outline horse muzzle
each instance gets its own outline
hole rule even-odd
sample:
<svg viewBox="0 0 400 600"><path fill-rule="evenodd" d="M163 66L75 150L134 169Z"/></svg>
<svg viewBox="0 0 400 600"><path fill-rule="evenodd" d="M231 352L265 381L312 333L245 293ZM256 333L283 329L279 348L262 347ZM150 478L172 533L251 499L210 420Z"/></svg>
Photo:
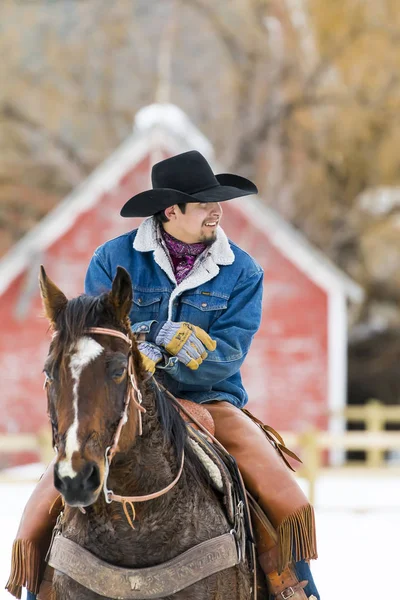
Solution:
<svg viewBox="0 0 400 600"><path fill-rule="evenodd" d="M94 503L97 499L100 491L101 479L99 466L93 461L87 461L82 466L80 470L76 472L69 468L65 468L65 466L61 461L54 466L54 486L62 495L66 503L71 506L80 507L88 506Z"/></svg>

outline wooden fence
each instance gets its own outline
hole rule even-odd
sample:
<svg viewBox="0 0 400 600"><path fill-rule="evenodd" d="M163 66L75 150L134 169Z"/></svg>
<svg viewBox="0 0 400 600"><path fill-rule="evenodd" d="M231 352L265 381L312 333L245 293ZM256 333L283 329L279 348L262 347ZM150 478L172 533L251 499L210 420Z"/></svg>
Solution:
<svg viewBox="0 0 400 600"><path fill-rule="evenodd" d="M386 406L375 400L373 400L362 406L347 407L339 413L332 414L336 417L341 417L348 422L365 422L365 431L346 431L335 433L310 428L308 431L299 434L285 431L282 435L288 447L298 451L303 461L302 467L297 471L298 475L305 478L309 484L309 496L312 503L315 499L315 486L319 475L327 470L337 469L337 467L327 467L323 465L327 451L336 450L346 451L353 450L361 450L366 452L366 460L361 463L344 463L342 468L349 470L354 468L387 470L391 467L385 461L385 451L400 451L400 431L384 431L386 423L400 423L400 406ZM0 435L0 453L9 453L21 451L38 451L41 460L46 464L51 460L54 455L51 445L51 434L47 427L37 435L31 434L6 434ZM10 478L0 474L0 482Z"/></svg>
<svg viewBox="0 0 400 600"><path fill-rule="evenodd" d="M52 448L50 427L48 427L35 434L0 434L0 454L10 454L22 452L34 452L38 454L39 460L45 464L48 464L54 456L54 452ZM14 482L18 481L16 478L9 475L5 472L0 472L0 482Z"/></svg>
<svg viewBox="0 0 400 600"><path fill-rule="evenodd" d="M310 428L307 432L299 434L291 432L283 433L283 437L287 445L298 450L303 462L302 466L297 472L309 482L309 497L311 502L315 502L315 486L318 476L327 470L337 469L337 467L324 467L323 460L327 450L338 450L345 451L358 450L365 451L366 455L365 461L351 462L344 461L343 467L347 472L351 469L383 469L387 470L391 467L385 460L385 451L400 451L400 431L385 431L385 425L391 423L400 424L400 406L385 406L375 399L362 406L346 407L343 411L330 415L336 417L341 417L348 422L363 422L366 430L358 431L346 431L335 433Z"/></svg>

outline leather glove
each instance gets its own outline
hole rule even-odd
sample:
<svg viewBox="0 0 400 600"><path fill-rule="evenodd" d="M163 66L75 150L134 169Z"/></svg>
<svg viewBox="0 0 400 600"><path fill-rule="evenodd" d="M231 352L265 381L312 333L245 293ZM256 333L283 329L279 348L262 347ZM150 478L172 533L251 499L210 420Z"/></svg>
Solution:
<svg viewBox="0 0 400 600"><path fill-rule="evenodd" d="M142 362L145 370L153 375L155 371L156 366L159 362L163 360L163 355L160 349L154 344L147 341L142 341L137 344L139 350L141 354Z"/></svg>
<svg viewBox="0 0 400 600"><path fill-rule="evenodd" d="M216 347L216 342L201 328L186 322L178 322L166 321L153 325L147 337L148 340L154 341L157 346L162 346L170 354L177 357L179 361L186 365L189 369L197 370L202 362L208 355L207 351L214 351Z"/></svg>

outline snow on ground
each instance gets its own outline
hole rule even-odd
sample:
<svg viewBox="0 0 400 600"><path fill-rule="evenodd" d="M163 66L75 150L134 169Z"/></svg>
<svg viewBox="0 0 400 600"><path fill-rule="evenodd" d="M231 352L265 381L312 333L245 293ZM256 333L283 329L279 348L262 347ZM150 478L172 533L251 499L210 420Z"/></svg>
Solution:
<svg viewBox="0 0 400 600"><path fill-rule="evenodd" d="M316 494L316 512L319 550L319 559L312 562L312 569L322 600L375 600L378 596L384 598L400 598L400 593L393 588L393 577L384 575L397 572L399 559L400 509L400 478L388 475L333 474L321 476L318 482ZM13 479L13 483L0 483L0 600L11 600L12 596L3 589L8 577L12 543L24 505L34 486L33 481L40 475L42 468L39 464L7 471ZM30 484L17 479L31 479ZM300 482L306 491L306 484Z"/></svg>

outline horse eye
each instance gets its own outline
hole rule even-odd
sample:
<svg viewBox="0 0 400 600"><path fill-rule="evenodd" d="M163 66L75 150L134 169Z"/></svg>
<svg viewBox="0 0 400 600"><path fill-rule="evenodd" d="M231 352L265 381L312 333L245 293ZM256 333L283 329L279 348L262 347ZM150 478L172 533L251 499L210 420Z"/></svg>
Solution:
<svg viewBox="0 0 400 600"><path fill-rule="evenodd" d="M125 373L126 372L126 368L122 368L115 371L113 371L112 376L113 379L118 379L122 378L122 377Z"/></svg>
<svg viewBox="0 0 400 600"><path fill-rule="evenodd" d="M122 379L126 372L127 364L127 358L124 354L120 353L114 353L107 357L106 358L106 365L107 373L109 378L115 380L118 384L119 382L118 380Z"/></svg>

